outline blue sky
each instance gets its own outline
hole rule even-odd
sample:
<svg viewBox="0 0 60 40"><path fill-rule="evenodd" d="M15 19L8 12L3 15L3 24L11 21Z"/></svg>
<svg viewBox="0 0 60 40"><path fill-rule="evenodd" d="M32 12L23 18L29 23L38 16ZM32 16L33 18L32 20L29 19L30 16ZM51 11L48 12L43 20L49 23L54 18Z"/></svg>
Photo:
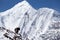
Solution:
<svg viewBox="0 0 60 40"><path fill-rule="evenodd" d="M33 7L36 9L38 9L44 7L52 8L58 11L60 11L60 0L27 0L32 6ZM16 4L24 0L0 0L0 12L6 11L7 10L11 8Z"/></svg>

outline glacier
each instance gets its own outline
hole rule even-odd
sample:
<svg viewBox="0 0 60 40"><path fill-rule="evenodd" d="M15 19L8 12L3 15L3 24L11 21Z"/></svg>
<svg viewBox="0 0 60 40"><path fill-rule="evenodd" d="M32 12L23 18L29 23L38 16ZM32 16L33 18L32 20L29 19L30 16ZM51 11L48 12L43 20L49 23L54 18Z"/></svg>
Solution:
<svg viewBox="0 0 60 40"><path fill-rule="evenodd" d="M37 10L32 7L27 1L23 1L17 4L15 6L8 10L4 11L4 12L0 12L0 27L4 27L4 28L8 29L14 32L14 30L16 27L20 27L20 32L19 33L22 35L23 40L27 40L26 38L28 38L29 40L55 40L55 38L54 39L55 35L59 35L60 32L59 30L60 30L60 13L58 11L55 10L50 8L46 8L46 7L45 8L40 8ZM5 33L5 31L0 30L1 33L0 33L1 36L0 36L0 40L10 40L7 38L4 37L3 34ZM59 38L58 40L60 40ZM54 32L54 33L53 33ZM57 37L56 37L57 38ZM56 39L57 40L57 39Z"/></svg>

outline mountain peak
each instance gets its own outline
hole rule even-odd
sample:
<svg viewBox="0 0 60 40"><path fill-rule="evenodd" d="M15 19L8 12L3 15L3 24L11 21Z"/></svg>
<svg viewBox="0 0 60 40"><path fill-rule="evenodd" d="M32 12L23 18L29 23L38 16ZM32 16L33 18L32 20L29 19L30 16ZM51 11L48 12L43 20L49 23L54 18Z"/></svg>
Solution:
<svg viewBox="0 0 60 40"><path fill-rule="evenodd" d="M25 13L29 14L29 16L31 16L32 17L35 14L36 10L27 1L23 1L17 4L15 6L8 10L7 11L0 13L1 20L4 20L2 21L3 23L1 23L3 26L6 27L6 28L11 30L12 29L14 31L14 28L18 27L19 24L20 24L21 20L23 20L25 16ZM13 21L14 21L14 23L12 24ZM17 22L17 24L15 24ZM3 23L5 24L3 25ZM6 21L8 21L6 22ZM15 22L15 21L17 21ZM33 14L32 14L33 13ZM8 23L8 24L7 24Z"/></svg>
<svg viewBox="0 0 60 40"><path fill-rule="evenodd" d="M29 5L27 6L31 5L26 1L25 0L21 2L19 2L19 3L14 6L16 6L20 7L22 5Z"/></svg>
<svg viewBox="0 0 60 40"><path fill-rule="evenodd" d="M29 10L29 8L31 8L35 10L37 9L35 9L25 0L21 2L20 2L11 8L5 11L0 13L1 16L8 14L14 11L14 12L20 10L18 11L22 10L22 8L25 10Z"/></svg>
<svg viewBox="0 0 60 40"><path fill-rule="evenodd" d="M43 8L39 8L38 10L42 10L49 11L55 11L55 10L50 8L44 7Z"/></svg>

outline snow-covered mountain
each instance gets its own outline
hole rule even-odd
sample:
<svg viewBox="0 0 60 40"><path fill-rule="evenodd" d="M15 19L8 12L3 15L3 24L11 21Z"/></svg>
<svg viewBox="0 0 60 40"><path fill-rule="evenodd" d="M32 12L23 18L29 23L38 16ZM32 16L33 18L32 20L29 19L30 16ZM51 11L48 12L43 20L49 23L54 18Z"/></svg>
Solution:
<svg viewBox="0 0 60 40"><path fill-rule="evenodd" d="M14 30L16 27L20 27L20 32L22 36L24 39L22 40L25 40L25 38L29 38L29 40L46 40L42 38L40 36L47 33L49 31L53 29L55 29L52 31L57 30L54 28L57 28L59 30L58 28L60 28L60 15L56 10L48 8L41 8L37 10L32 7L27 1L23 1L17 4L12 8L6 11L0 13L0 27L5 27L5 28L10 30L13 31L14 31ZM2 38L1 40L3 40ZM45 39L47 40L49 39ZM1 35L1 34L0 33L0 35Z"/></svg>
<svg viewBox="0 0 60 40"><path fill-rule="evenodd" d="M22 20L23 21L24 20L24 16L28 14L30 15L28 16L32 16L29 18L33 17L33 16L37 10L36 10L33 8L31 6L28 2L24 1L20 3L19 3L12 8L4 12L0 13L0 17L2 26L3 26L10 29L11 27L12 31L15 27L18 27ZM31 13L31 11L32 11L32 12ZM32 13L33 13L33 14L32 15ZM23 22L22 21L22 23L23 23Z"/></svg>

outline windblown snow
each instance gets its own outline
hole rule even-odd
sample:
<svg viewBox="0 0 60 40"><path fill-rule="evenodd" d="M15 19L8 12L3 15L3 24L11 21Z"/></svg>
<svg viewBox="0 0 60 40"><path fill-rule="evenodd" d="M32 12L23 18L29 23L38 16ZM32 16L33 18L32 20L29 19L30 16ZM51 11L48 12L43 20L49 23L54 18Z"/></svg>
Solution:
<svg viewBox="0 0 60 40"><path fill-rule="evenodd" d="M50 9L50 8L40 8L40 9L38 9L38 10L34 9L27 1L23 1L17 4L12 8L8 10L0 13L0 27L4 27L4 28L8 29L14 32L14 30L16 27L20 27L20 32L19 33L22 35L23 40L26 40L27 37L29 40L55 40L55 38L54 39L55 35L58 35L58 33L60 33L59 29L60 30L60 13L53 9ZM5 38L3 35L5 33L5 31L3 31L1 29L0 34L1 36L0 36L0 40L9 40L8 38ZM55 32L53 33L53 32ZM49 33L51 33L49 34ZM54 34L56 34L54 35ZM48 35L46 36L46 35ZM49 36L49 35L51 35ZM56 39L57 40L57 39ZM60 40L60 39L59 40Z"/></svg>

